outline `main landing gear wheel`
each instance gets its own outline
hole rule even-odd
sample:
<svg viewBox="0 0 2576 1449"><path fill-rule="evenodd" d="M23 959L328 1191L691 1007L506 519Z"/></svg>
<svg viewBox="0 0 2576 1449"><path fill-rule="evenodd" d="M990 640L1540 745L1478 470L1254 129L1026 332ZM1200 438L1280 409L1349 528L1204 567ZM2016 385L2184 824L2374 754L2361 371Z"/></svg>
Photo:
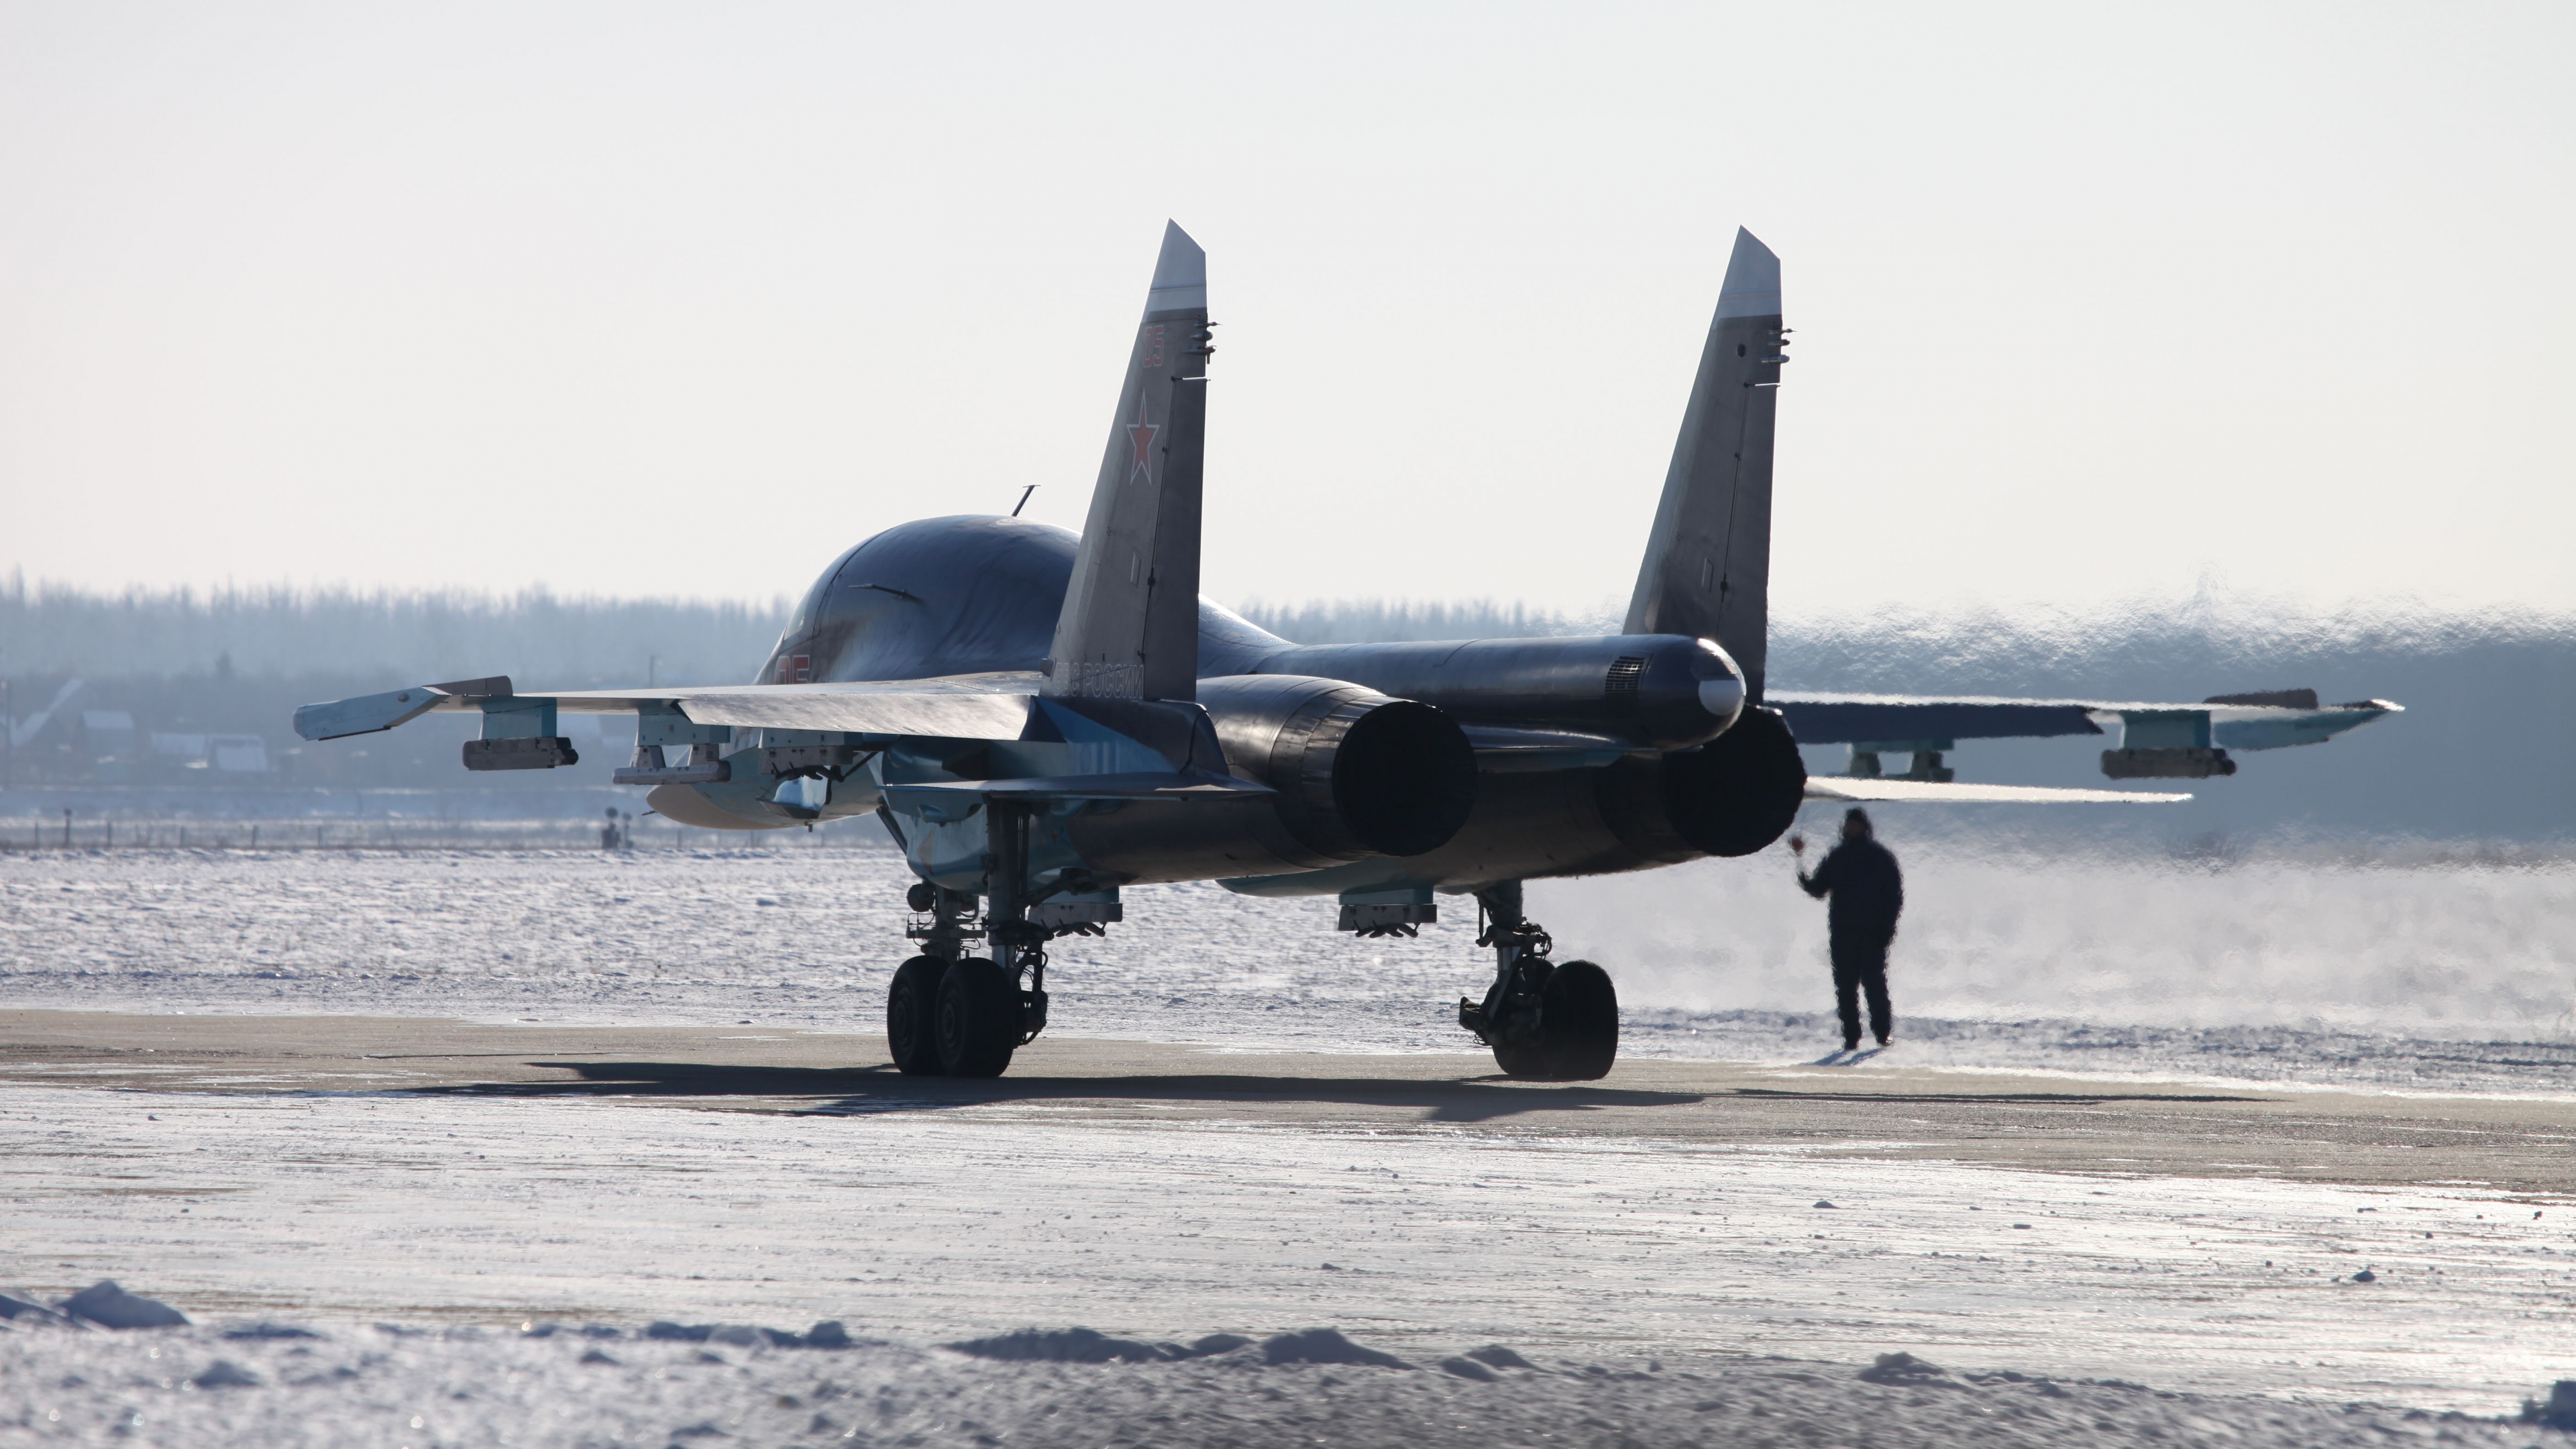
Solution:
<svg viewBox="0 0 2576 1449"><path fill-rule="evenodd" d="M1537 1004L1555 967L1543 958L1529 957L1517 962L1510 985L1488 997L1493 1008L1480 1018L1498 1066L1505 1076L1524 1080L1549 1080L1545 1050L1540 1038Z"/></svg>
<svg viewBox="0 0 2576 1449"><path fill-rule="evenodd" d="M1521 1080L1590 1081L1606 1076L1616 1059L1619 1010L1614 986L1605 971L1589 961L1551 962L1553 943L1548 933L1524 914L1522 883L1510 880L1477 891L1481 923L1476 945L1495 949L1498 973L1483 1002L1460 999L1459 1024L1490 1046L1504 1075Z"/></svg>
<svg viewBox="0 0 2576 1449"><path fill-rule="evenodd" d="M948 962L925 954L905 961L895 974L887 1000L887 1035L890 1052L899 1071L908 1075L940 1075L943 1070L937 1040L937 1016L940 987Z"/></svg>
<svg viewBox="0 0 2576 1449"><path fill-rule="evenodd" d="M1488 1037L1502 1074L1516 1079L1542 1081L1591 1081L1606 1076L1616 1059L1618 1015L1615 989L1605 970L1585 960L1554 964L1532 958L1518 964L1522 992L1535 997L1535 1011L1526 1005L1504 1018L1504 1025ZM1534 977L1538 982L1533 993L1528 985Z"/></svg>
<svg viewBox="0 0 2576 1449"><path fill-rule="evenodd" d="M1618 1037L1618 1009L1615 989L1606 971L1591 962L1578 960L1558 964L1542 990L1538 1049L1545 1075L1555 1081L1590 1081L1605 1077L1615 1061Z"/></svg>
<svg viewBox="0 0 2576 1449"><path fill-rule="evenodd" d="M940 1069L949 1076L987 1078L1002 1075L1023 1038L1023 1010L1016 981L993 961L981 958L965 958L950 963L940 981L935 1016L935 1036Z"/></svg>

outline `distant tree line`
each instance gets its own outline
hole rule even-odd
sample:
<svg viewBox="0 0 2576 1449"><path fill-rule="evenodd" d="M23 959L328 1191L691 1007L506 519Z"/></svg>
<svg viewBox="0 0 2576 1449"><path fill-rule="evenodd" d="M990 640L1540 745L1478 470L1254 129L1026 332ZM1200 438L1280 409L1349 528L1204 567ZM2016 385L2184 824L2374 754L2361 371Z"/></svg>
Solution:
<svg viewBox="0 0 2576 1449"><path fill-rule="evenodd" d="M788 601L565 598L536 588L505 596L464 590L396 591L272 586L103 592L29 584L15 576L0 586L0 681L19 733L75 678L81 689L27 739L0 739L5 775L14 786L275 786L341 788L443 788L463 782L457 748L475 729L463 716L433 716L393 732L315 746L295 739L290 722L296 705L426 682L504 674L527 687L582 688L650 682L737 683L753 678L785 622ZM631 723L580 716L565 722L584 758L572 769L473 778L481 789L540 790L601 785L632 750ZM215 736L259 735L267 764L256 780L216 766Z"/></svg>
<svg viewBox="0 0 2576 1449"><path fill-rule="evenodd" d="M657 679L739 683L751 678L785 622L789 601L566 598L537 587L506 596L465 590L399 591L271 586L102 592L28 584L15 577L0 589L0 672L93 677L332 676L419 682L505 673L525 683L572 689Z"/></svg>
<svg viewBox="0 0 2576 1449"><path fill-rule="evenodd" d="M1253 600L1238 608L1243 617L1274 634L1301 644L1320 644L1473 638L1525 638L1609 632L1617 628L1617 620L1586 613L1535 609L1521 603L1494 600L1440 601L1365 598L1284 602Z"/></svg>
<svg viewBox="0 0 2576 1449"><path fill-rule="evenodd" d="M2576 837L2576 618L2532 613L2447 611L2397 599L2369 609L2314 610L2281 601L2205 595L2092 610L1917 609L1775 620L1768 673L1774 689L2041 696L2188 702L2218 693L2314 686L2328 702L2381 695L2409 710L2328 747L2268 753L2199 793L2227 827L2295 825L2466 838ZM472 722L437 716L385 735L315 746L295 740L288 720L299 703L443 679L507 673L525 685L576 688L643 682L737 682L749 679L783 625L787 604L480 594L271 588L100 592L0 586L0 674L21 723L77 676L84 692L13 757L17 784L95 781L100 748L80 732L89 711L130 715L136 760L125 780L220 780L167 750L150 760L152 734L262 735L279 784L446 788L463 779L455 755ZM1296 643L1541 635L1613 631L1617 620L1511 602L1343 599L1245 604L1246 618ZM1960 749L1963 778L2098 785L2093 744L2058 740L2030 746L1974 741ZM476 779L478 787L601 786L632 740L619 722L582 720L575 769ZM1810 767L1838 768L1819 750Z"/></svg>

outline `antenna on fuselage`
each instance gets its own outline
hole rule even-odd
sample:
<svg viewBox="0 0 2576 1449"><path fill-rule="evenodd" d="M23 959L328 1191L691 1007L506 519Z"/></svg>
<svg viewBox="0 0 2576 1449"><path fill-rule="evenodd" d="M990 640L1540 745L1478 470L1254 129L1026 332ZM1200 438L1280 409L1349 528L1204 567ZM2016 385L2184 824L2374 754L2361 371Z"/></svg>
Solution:
<svg viewBox="0 0 2576 1449"><path fill-rule="evenodd" d="M1021 499L1016 503L1009 516L1016 518L1020 515L1021 510L1039 485L1031 484L1025 486Z"/></svg>

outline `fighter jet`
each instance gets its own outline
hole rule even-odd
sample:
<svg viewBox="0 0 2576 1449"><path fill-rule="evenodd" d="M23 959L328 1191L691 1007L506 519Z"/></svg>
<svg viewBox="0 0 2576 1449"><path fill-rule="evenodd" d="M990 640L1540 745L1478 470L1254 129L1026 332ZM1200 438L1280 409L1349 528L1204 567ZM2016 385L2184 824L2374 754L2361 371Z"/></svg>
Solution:
<svg viewBox="0 0 2576 1449"><path fill-rule="evenodd" d="M2312 694L2223 697L2195 704L1767 694L1765 655L1775 394L1787 359L1778 258L1748 232L1738 233L1622 632L1608 636L1297 646L1200 595L1202 469L1212 337L1202 248L1168 225L1134 338L1083 533L982 514L904 522L854 546L820 574L750 684L523 693L504 675L301 707L295 729L312 741L390 729L431 710L479 713L482 737L462 746L469 770L553 768L577 759L558 722L565 711L636 714L637 751L615 780L648 788L651 808L688 826L759 831L875 814L911 869L909 956L894 973L885 1007L890 1056L906 1074L994 1077L1048 1024L1047 943L1121 922L1124 886L1210 879L1247 895L1332 897L1344 932L1409 935L1438 919L1438 896L1473 896L1495 975L1457 1014L1512 1078L1588 1081L1608 1073L1618 1048L1617 991L1600 965L1565 959L1522 907L1526 880L1630 871L1763 850L1812 799L2152 803L2186 795L1963 784L1941 758L1961 738L2123 732L2104 769L2116 778L2226 775L2229 753L2319 741L2396 709L2384 700L2321 708ZM1850 774L1809 778L1800 741L1849 744Z"/></svg>

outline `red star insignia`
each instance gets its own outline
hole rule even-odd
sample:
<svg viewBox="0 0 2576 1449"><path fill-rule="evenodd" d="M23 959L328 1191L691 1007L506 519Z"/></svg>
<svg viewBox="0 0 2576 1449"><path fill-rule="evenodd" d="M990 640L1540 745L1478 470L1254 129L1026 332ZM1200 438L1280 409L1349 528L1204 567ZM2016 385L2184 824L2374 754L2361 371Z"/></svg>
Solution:
<svg viewBox="0 0 2576 1449"><path fill-rule="evenodd" d="M1126 427L1135 451L1135 474L1150 479L1150 458L1153 441L1159 430L1159 426L1146 421L1147 411L1145 400L1140 396L1138 420Z"/></svg>

